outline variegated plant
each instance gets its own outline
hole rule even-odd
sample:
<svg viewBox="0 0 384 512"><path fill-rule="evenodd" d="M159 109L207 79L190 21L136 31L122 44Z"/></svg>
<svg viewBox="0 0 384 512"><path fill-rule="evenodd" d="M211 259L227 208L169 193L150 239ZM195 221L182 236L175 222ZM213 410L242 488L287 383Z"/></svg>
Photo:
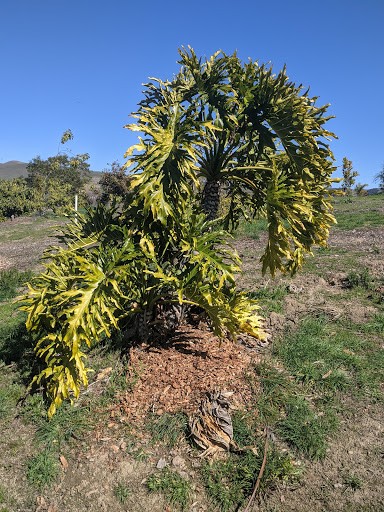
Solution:
<svg viewBox="0 0 384 512"><path fill-rule="evenodd" d="M296 272L313 245L325 245L329 228L335 220L331 213L330 193L333 156L328 143L333 134L324 128L327 106L319 107L303 88L290 82L284 70L274 76L271 68L253 61L243 64L235 54L229 56L220 51L202 62L192 50L181 49L181 70L172 81L152 80L129 128L142 134L138 143L128 149L126 167L131 173L131 190L124 208L98 206L65 227L61 235L62 245L46 252L46 271L30 283L30 291L22 300L22 306L28 313L27 327L37 338L36 352L46 365L33 382L45 379L47 392L52 402L49 412L50 417L63 400L79 397L81 384L86 386L88 369L85 365L85 349L117 329L122 329L143 340L153 328L166 321L168 312L197 305L206 311L215 333L222 337L229 333L234 337L242 331L262 339L265 335L255 302L236 290L235 277L240 270L240 260L227 241L230 235L225 229L236 228L241 215L265 217L268 223L268 242L261 260L263 272ZM230 206L225 219L216 220L220 189L230 197Z"/></svg>
<svg viewBox="0 0 384 512"><path fill-rule="evenodd" d="M126 127L144 133L145 137L127 151L127 166L134 169L138 192L143 194L143 204L154 213L158 213L163 223L180 204L180 198L186 200L199 192L203 209L211 220L217 217L220 191L228 195L230 206L224 222L224 228L236 228L240 217L264 217L268 220L269 242L262 260L263 271L270 270L273 275L277 270L295 272L303 263L305 254L311 254L312 244L325 245L330 225L335 222L331 204L332 173L335 169L328 140L336 136L323 125L333 117L326 115L328 105L317 107L317 97L311 98L302 86L289 81L285 68L275 75L271 67L250 61L244 64L235 56L218 52L208 59L198 59L192 48L179 50L181 69L171 82L152 79L144 92L145 97L134 117L139 121Z"/></svg>
<svg viewBox="0 0 384 512"><path fill-rule="evenodd" d="M206 311L216 334L222 337L229 331L234 338L242 329L261 339L265 336L257 313L258 305L235 290L235 275L240 271L238 254L226 243L228 233L214 229L214 225L191 207L185 209L183 216L177 215L173 224L155 232L140 232L129 227L127 218L114 209L99 205L97 209L89 212L88 216L80 216L64 228L61 237L67 244L67 248L53 247L43 256L47 259L46 271L29 283L29 293L21 299L21 308L28 312L27 328L37 337L36 355L45 362L45 367L32 383L45 379L47 394L51 401L49 416L53 415L63 400L77 398L82 385L87 386L89 369L85 365L85 349L97 343L101 336L110 336L112 331L136 325L136 332L130 331L136 338L145 337L150 326L160 322L155 315L169 306L191 305L198 306ZM98 231L88 233L91 225L98 227ZM145 318L144 331L139 330Z"/></svg>

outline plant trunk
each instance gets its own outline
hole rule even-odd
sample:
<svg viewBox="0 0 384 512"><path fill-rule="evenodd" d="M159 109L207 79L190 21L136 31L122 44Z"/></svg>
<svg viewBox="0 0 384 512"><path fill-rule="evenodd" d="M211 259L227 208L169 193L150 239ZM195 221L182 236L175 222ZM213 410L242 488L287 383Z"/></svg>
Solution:
<svg viewBox="0 0 384 512"><path fill-rule="evenodd" d="M203 194L202 204L204 212L207 214L209 220L213 220L217 218L218 211L220 202L220 185L219 181L215 180L216 181L207 181L204 187Z"/></svg>

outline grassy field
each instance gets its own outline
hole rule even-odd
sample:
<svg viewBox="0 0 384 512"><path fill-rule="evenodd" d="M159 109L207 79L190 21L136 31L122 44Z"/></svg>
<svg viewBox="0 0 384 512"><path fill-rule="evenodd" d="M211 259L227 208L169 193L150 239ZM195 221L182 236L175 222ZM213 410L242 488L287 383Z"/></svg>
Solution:
<svg viewBox="0 0 384 512"><path fill-rule="evenodd" d="M335 213L338 223L331 231L328 247L315 249L304 268L294 279L280 275L274 280L261 276L259 260L266 242L266 224L262 222L242 226L234 244L242 258L244 271L238 282L251 296L259 300L270 336L269 345L249 348L250 362L238 393L239 399L231 412L235 441L241 449L212 459L203 459L191 438L185 411L153 413L148 402L142 423L129 419L121 411L122 396L136 399L134 392L142 387L145 368L133 364L124 350L124 340L118 337L105 341L88 352L88 363L95 371L88 390L84 390L76 408L67 404L48 422L42 388L26 395L26 388L39 366L33 355L33 340L25 331L25 316L11 302L37 268L33 262L0 271L0 512L43 510L74 512L93 510L139 511L143 510L227 511L244 510L254 487L266 452L266 463L259 489L251 510L267 512L348 511L384 511L382 484L384 476L384 409L383 396L384 374L384 195L350 199L338 198L335 202ZM47 234L53 219L32 219L31 224L5 225L0 237L0 256L9 261L10 251L20 251L40 237L41 246L48 242ZM196 355L197 363L206 356ZM239 350L247 351L240 343Z"/></svg>

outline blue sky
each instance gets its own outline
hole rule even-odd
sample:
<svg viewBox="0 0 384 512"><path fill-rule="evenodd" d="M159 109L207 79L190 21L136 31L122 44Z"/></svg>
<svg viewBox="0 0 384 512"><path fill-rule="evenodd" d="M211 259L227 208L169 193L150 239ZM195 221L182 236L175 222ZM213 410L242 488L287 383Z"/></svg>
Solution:
<svg viewBox="0 0 384 512"><path fill-rule="evenodd" d="M122 163L125 150L136 142L136 134L123 128L141 98L142 85L148 77L169 78L179 69L177 48L191 45L199 55L210 55L219 49L231 54L236 48L240 58L272 63L277 73L285 63L290 80L311 87L311 95L319 96L318 105L330 103L329 113L336 116L327 126L340 137L331 144L338 167L346 155L360 174L356 180L374 186L373 178L381 169L384 162L384 47L382 35L384 20L384 0L263 1L255 0L232 1L198 0L192 2L148 0L142 3L125 0L94 1L86 0L1 0L0 5L0 163L12 160L29 161L39 154L43 159L56 154L61 134L70 127L75 137L68 147L75 153L89 152L92 170L101 170L116 159Z"/></svg>

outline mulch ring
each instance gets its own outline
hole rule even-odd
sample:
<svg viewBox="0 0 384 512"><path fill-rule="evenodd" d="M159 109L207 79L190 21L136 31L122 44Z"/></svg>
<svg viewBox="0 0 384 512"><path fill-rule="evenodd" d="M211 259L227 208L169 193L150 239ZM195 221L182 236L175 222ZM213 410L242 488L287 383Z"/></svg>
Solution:
<svg viewBox="0 0 384 512"><path fill-rule="evenodd" d="M144 422L149 412L158 415L180 411L190 414L197 411L201 401L208 391L225 389L233 392L230 401L233 407L244 407L251 397L252 391L244 376L251 363L260 360L260 356L257 352L228 340L221 341L210 332L185 327L179 329L176 333L166 344L136 347L130 349L130 365L127 372L126 381L138 379L132 389L119 396L119 407L113 406L114 413L138 425Z"/></svg>

